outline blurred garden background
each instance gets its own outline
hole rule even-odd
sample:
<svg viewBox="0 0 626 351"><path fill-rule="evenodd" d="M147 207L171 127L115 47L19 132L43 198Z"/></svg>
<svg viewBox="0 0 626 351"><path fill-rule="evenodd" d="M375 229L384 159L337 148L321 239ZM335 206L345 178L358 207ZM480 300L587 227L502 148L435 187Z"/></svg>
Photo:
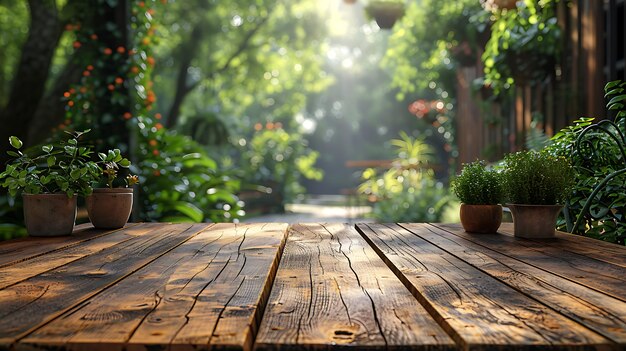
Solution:
<svg viewBox="0 0 626 351"><path fill-rule="evenodd" d="M608 81L624 80L625 12L624 0L229 0L0 0L0 164L6 165L9 135L19 136L27 148L37 148L68 131L92 130L85 136L97 151L118 148L133 162L129 172L138 175L133 221L250 221L289 211L302 211L321 218L389 222L458 221L458 201L450 194L449 181L465 163L480 159L496 163L508 152L551 147L556 155L567 151L570 134L556 134L566 126L572 134L590 121L579 118L616 119L615 112L607 111L603 88ZM0 195L0 238L24 235L20 198L9 197L3 189ZM626 198L624 194L606 207L612 218L586 234L622 244L626 233L623 216ZM398 21L382 23L375 10L385 7ZM617 189L623 189L624 179L615 179Z"/></svg>

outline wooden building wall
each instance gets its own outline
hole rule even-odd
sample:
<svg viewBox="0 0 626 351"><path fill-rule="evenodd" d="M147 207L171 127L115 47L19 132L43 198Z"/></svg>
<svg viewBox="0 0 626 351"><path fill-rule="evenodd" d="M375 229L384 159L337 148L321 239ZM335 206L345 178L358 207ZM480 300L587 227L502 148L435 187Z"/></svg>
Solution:
<svg viewBox="0 0 626 351"><path fill-rule="evenodd" d="M626 45L624 21L626 14L625 0L564 0L559 3L557 12L558 22L563 31L562 54L553 75L538 83L526 85L516 85L508 98L495 99L469 92L468 82L482 74L482 67L463 67L457 71L457 139L459 150L459 163L466 163L479 159L498 160L506 153L525 149L526 137L530 130L533 114L543 116L543 121L535 126L550 136L580 117L607 118L603 90L606 82L617 79L624 79L624 49Z"/></svg>

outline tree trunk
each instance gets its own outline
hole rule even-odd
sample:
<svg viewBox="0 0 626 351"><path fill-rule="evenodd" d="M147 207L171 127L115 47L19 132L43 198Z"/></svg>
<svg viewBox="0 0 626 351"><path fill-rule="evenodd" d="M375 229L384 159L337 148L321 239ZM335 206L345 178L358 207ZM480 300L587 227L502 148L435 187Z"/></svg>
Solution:
<svg viewBox="0 0 626 351"><path fill-rule="evenodd" d="M29 0L31 22L28 36L23 46L21 55L11 87L11 92L7 104L0 113L0 159L0 164L4 165L8 159L6 153L9 148L8 143L9 136L14 135L18 136L28 145L33 145L27 138L28 129L37 108L38 103L44 94L45 86L53 56L62 32L62 27L59 18L55 0Z"/></svg>

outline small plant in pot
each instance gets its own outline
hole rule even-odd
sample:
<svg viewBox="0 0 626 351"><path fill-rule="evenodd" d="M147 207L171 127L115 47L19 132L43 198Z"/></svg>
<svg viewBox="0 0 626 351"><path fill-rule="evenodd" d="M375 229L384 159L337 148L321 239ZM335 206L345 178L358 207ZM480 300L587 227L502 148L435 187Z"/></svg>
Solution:
<svg viewBox="0 0 626 351"><path fill-rule="evenodd" d="M568 160L562 157L554 157L544 152L530 151L524 151L507 155L504 160L503 183L506 191L507 205L511 211L513 218L515 236L529 238L551 238L555 236L556 219L572 188L574 180L574 169Z"/></svg>
<svg viewBox="0 0 626 351"><path fill-rule="evenodd" d="M132 210L133 200L133 191L132 186L138 183L138 177L133 175L129 175L123 179L124 183L124 187L116 187L116 182L119 183L118 174L120 167L127 168L130 166L130 161L122 156L119 149L110 150L106 153L98 153L99 160L98 163L102 180L106 183L106 187L97 188L93 189L93 193L85 199L89 218L94 227L104 229L113 229L122 228L127 222L130 216Z"/></svg>
<svg viewBox="0 0 626 351"><path fill-rule="evenodd" d="M465 165L460 175L452 181L452 189L456 196L461 200L460 217L462 225L466 232L481 233L496 233L502 221L502 207L500 203L503 197L503 190L501 176L498 172L492 169L487 169L481 160Z"/></svg>
<svg viewBox="0 0 626 351"><path fill-rule="evenodd" d="M75 223L77 195L86 196L92 192L91 183L98 177L99 167L88 159L92 153L90 147L79 146L79 138L88 131L68 133L69 138L56 145L45 145L26 151L22 151L23 144L19 138L11 136L9 140L10 144L15 150L7 153L14 158L0 175L0 185L8 189L10 196L17 196L21 191L24 202L24 215L27 232L32 236L50 236L71 235Z"/></svg>

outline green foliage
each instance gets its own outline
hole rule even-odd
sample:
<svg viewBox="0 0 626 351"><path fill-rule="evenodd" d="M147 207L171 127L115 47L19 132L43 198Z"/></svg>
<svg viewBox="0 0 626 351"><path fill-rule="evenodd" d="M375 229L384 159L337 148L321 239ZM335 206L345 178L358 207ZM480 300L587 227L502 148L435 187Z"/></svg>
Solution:
<svg viewBox="0 0 626 351"><path fill-rule="evenodd" d="M401 139L392 139L392 144L396 147L397 157L393 162L393 166L381 175L374 169L370 168L365 170L362 175L363 183L358 187L359 192L367 196L370 200L374 200L372 214L379 222L435 222L439 220L449 202L449 195L442 183L436 181L433 170L428 169L428 163L432 157L432 150L423 140L410 138L406 133L401 133Z"/></svg>
<svg viewBox="0 0 626 351"><path fill-rule="evenodd" d="M20 58L20 51L28 33L29 20L28 15L28 5L27 1L1 1L0 6L0 37L0 64L0 106L4 106L9 98L10 84L15 72L16 64Z"/></svg>
<svg viewBox="0 0 626 351"><path fill-rule="evenodd" d="M555 10L557 0L526 0L514 11L503 11L491 27L491 36L485 47L485 51L482 58L485 66L485 82L493 87L496 93L513 84L516 80L529 81L543 80L554 71L554 67L560 51L560 43L561 31L558 25Z"/></svg>
<svg viewBox="0 0 626 351"><path fill-rule="evenodd" d="M242 208L244 204L234 194L240 189L240 181L220 170L217 164L200 145L194 142L188 137L179 135L173 132L164 132L159 134L160 145L166 145L157 156L144 150L140 161L133 170L138 174L142 184L140 196L141 204L141 212L140 217L146 220L160 221L183 222L191 221L196 222L208 221L219 222L231 221L244 215Z"/></svg>
<svg viewBox="0 0 626 351"><path fill-rule="evenodd" d="M624 185L626 181L626 141L624 137L626 114L624 107L623 82L613 81L605 85L605 96L607 100L607 110L616 112L615 122L604 120L594 124L592 118L581 118L555 135L545 151L553 155L568 157L576 169L575 184L563 215L559 222L559 229L584 234L588 236L612 242L624 244L626 239L626 194Z"/></svg>
<svg viewBox="0 0 626 351"><path fill-rule="evenodd" d="M119 149L108 150L108 153L98 153L99 163L103 166L100 168L101 174L105 179L106 184L109 188L113 188L113 184L116 179L118 175L118 171L120 167L126 168L130 167L131 163L130 161L122 156ZM130 177L129 179L135 179Z"/></svg>
<svg viewBox="0 0 626 351"><path fill-rule="evenodd" d="M314 167L319 153L308 148L306 141L302 139L302 135L296 132L288 132L283 129L267 129L255 133L241 156L240 175L247 183L266 186L272 189L273 195L281 205L295 200L297 195L303 193L304 189L300 183L301 179L321 180L324 172Z"/></svg>
<svg viewBox="0 0 626 351"><path fill-rule="evenodd" d="M80 145L79 138L90 130L82 132L68 133L69 138L60 142L56 145L49 144L37 147L30 151L21 152L23 144L20 139L14 136L10 137L10 144L16 151L7 151L14 159L0 175L0 180L4 180L0 185L8 189L11 196L16 196L20 190L30 194L51 193L66 193L69 198L77 194L84 196L89 195L92 190L92 182L99 177L100 171L97 165L89 159L92 153L91 148Z"/></svg>
<svg viewBox="0 0 626 351"><path fill-rule="evenodd" d="M451 186L454 193L463 203L471 205L492 205L499 204L503 198L503 192L502 181L500 173L493 169L487 169L483 161L476 161L465 165L460 175L453 180Z"/></svg>
<svg viewBox="0 0 626 351"><path fill-rule="evenodd" d="M574 181L574 170L569 160L563 157L554 157L545 152L526 151L505 155L502 177L508 203L517 204L545 205L564 204L570 194Z"/></svg>

